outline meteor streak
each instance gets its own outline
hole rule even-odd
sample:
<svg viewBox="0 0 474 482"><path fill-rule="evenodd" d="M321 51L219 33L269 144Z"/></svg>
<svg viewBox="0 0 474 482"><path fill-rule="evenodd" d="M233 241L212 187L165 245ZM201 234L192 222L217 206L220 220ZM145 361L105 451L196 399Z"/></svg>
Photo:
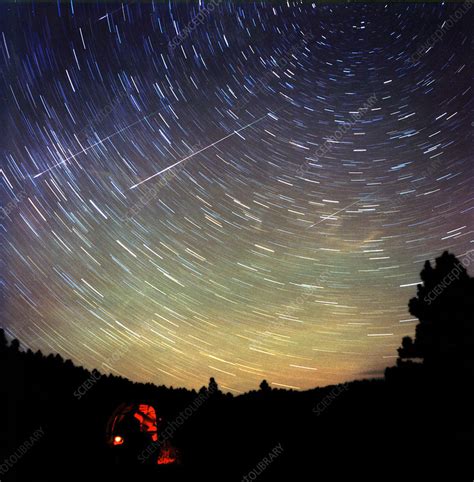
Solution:
<svg viewBox="0 0 474 482"><path fill-rule="evenodd" d="M55 168L65 163L83 153L102 143L141 122L148 118L153 116L159 112L159 109L138 120L126 126L119 130L114 132L108 136L92 144L78 152L67 158L59 162L39 173L33 176L33 178L37 178Z"/></svg>
<svg viewBox="0 0 474 482"><path fill-rule="evenodd" d="M218 140L214 142L195 152L171 165L152 175L131 186L130 189L133 189L157 176L158 176L180 164L200 153L222 142L228 138L252 126L266 118L268 116L276 118L269 113L268 113L256 120L230 133Z"/></svg>

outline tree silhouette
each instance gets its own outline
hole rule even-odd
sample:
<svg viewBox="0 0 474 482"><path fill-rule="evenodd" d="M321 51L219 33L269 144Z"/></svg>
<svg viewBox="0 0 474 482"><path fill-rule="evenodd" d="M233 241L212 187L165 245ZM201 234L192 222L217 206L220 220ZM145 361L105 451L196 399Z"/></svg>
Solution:
<svg viewBox="0 0 474 482"><path fill-rule="evenodd" d="M7 348L8 346L8 342L3 329L0 329L0 352L4 352Z"/></svg>
<svg viewBox="0 0 474 482"><path fill-rule="evenodd" d="M11 348L13 352L19 352L20 348L20 342L16 338L14 339L13 339L10 345L10 349Z"/></svg>
<svg viewBox="0 0 474 482"><path fill-rule="evenodd" d="M215 377L211 377L209 381L208 390L211 394L217 394L218 390L218 385L214 378Z"/></svg>
<svg viewBox="0 0 474 482"><path fill-rule="evenodd" d="M411 299L409 303L409 312L419 319L414 340L410 337L403 338L402 345L398 350L399 355L398 364L402 366L405 360L414 359L421 359L425 367L431 371L442 372L449 371L451 375L470 376L474 375L474 279L469 276L465 267L454 255L446 251L437 259L434 269L429 261L426 262L420 276L423 283L418 285L417 296Z"/></svg>
<svg viewBox="0 0 474 482"><path fill-rule="evenodd" d="M270 391L271 391L271 389L267 381L265 380L264 380L260 383L260 387L259 385L261 391L266 393Z"/></svg>

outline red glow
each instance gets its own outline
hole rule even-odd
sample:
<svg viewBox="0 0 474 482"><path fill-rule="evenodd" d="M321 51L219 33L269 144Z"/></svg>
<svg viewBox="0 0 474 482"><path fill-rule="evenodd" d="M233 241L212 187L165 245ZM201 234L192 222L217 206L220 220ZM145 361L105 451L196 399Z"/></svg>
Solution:
<svg viewBox="0 0 474 482"><path fill-rule="evenodd" d="M115 436L113 440L113 444L116 445L121 445L125 442L124 441L123 437L119 436Z"/></svg>
<svg viewBox="0 0 474 482"><path fill-rule="evenodd" d="M127 447L132 451L136 449L134 440L139 440L138 433L147 434L140 439L148 439L156 444L161 439L158 429L163 422L162 417L158 418L154 407L144 403L138 404L132 403L130 404L123 404L117 408L113 416L110 420L107 430L109 435L108 438L108 443L115 447L125 445L125 439L127 439ZM163 447L155 463L161 465L179 463L179 458L175 448L168 443Z"/></svg>
<svg viewBox="0 0 474 482"><path fill-rule="evenodd" d="M138 420L140 424L140 431L149 433L153 441L158 441L157 428L157 421L155 409L152 406L144 404L140 404L137 412L134 413L134 418Z"/></svg>
<svg viewBox="0 0 474 482"><path fill-rule="evenodd" d="M171 454L171 450L169 449L163 449L161 453L157 460L157 464L161 465L164 464L170 464L175 462L176 458Z"/></svg>

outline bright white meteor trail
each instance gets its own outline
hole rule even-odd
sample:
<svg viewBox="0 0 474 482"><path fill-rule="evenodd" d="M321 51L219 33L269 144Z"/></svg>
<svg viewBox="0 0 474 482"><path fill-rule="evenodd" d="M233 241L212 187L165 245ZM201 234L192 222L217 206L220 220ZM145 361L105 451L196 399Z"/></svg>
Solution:
<svg viewBox="0 0 474 482"><path fill-rule="evenodd" d="M78 152L67 158L59 162L39 173L33 176L33 178L37 178L55 168L65 163L81 154L86 152L92 148L98 145L103 143L109 139L132 127L137 124L138 124L151 117L157 114L161 110L157 110L149 114L126 126L119 130L114 132L108 136L92 144Z"/></svg>
<svg viewBox="0 0 474 482"><path fill-rule="evenodd" d="M218 140L199 150L180 160L173 164L150 176L131 186L130 189L133 189L157 176L158 176L180 164L200 153L222 142L228 138L242 131L263 120L268 116L276 119L276 117L272 117L271 113L267 113L267 114L252 122L232 132Z"/></svg>

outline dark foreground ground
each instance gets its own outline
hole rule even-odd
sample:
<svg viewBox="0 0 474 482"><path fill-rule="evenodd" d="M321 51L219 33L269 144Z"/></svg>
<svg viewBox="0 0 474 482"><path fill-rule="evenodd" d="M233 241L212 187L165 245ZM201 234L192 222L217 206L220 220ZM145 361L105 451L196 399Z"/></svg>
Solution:
<svg viewBox="0 0 474 482"><path fill-rule="evenodd" d="M381 480L432 480L441 476L451 481L473 480L473 455L472 386L446 377L430 380L420 370L400 369L389 370L387 379L356 381L346 385L296 392L281 390L259 390L237 397L204 390L205 400L186 420L170 432L173 445L179 450L180 463L171 465L117 465L117 451L105 443L105 432L108 419L118 403L131 398L153 404L169 425L187 407L192 405L198 394L192 391L132 383L120 378L101 376L81 399L74 395L75 391L91 374L56 357L45 357L8 348L2 355L2 461L14 454L19 458L11 467L3 464L0 480L31 482L62 480L146 481L151 480L218 480L225 481L272 480L345 480L356 477ZM17 451L33 434L37 438L23 455Z"/></svg>

